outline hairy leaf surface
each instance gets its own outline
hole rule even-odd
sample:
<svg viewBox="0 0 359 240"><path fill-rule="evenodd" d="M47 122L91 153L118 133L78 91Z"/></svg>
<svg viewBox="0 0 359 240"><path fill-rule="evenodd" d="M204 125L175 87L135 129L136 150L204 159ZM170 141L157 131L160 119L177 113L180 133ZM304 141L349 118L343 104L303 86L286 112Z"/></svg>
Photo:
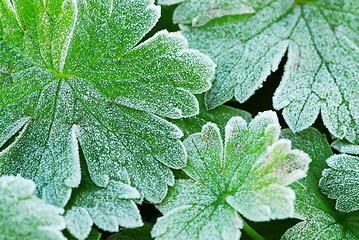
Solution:
<svg viewBox="0 0 359 240"><path fill-rule="evenodd" d="M333 148L342 153L357 155L359 155L359 144L354 144L349 142L345 140L335 140L331 145Z"/></svg>
<svg viewBox="0 0 359 240"><path fill-rule="evenodd" d="M268 111L260 114L248 124L242 117L233 117L227 124L225 130L225 140L223 145L218 127L214 123L209 123L204 126L202 132L189 136L184 142L188 155L188 163L184 170L191 178L190 180L177 180L175 185L169 192L163 203L158 206L164 216L158 219L152 231L152 235L158 239L239 239L243 223L239 214L253 221L265 221L290 217L293 215L294 193L287 185L305 176L310 160L306 154L298 150L292 150L288 140L278 140L280 128L275 112Z"/></svg>
<svg viewBox="0 0 359 240"><path fill-rule="evenodd" d="M123 227L132 228L139 227L143 225L140 213L133 199L140 199L140 194L136 189L128 185L129 181L128 177L121 179L123 181L110 180L108 184L105 188L97 186L91 179L89 173L85 170L86 166L85 162L81 160L82 174L82 181L79 187L74 189L70 200L66 206L65 221L66 219L67 230L78 239L88 239L90 233L93 225L94 225L103 230L109 232L116 232L119 230L119 226Z"/></svg>
<svg viewBox="0 0 359 240"><path fill-rule="evenodd" d="M322 173L322 178L320 179L319 186L324 194L325 194L332 199L336 199L336 209L343 212L353 212L359 210L359 199L358 195L359 189L359 185L358 181L359 177L359 157L352 156L344 154L339 155L335 155L326 160L327 163L330 168L324 169Z"/></svg>
<svg viewBox="0 0 359 240"><path fill-rule="evenodd" d="M290 128L294 131L299 131L307 128L312 125L320 112L325 125L332 134L339 138L345 138L351 142L359 144L359 85L357 80L359 75L359 2L355 0L260 0L256 1L238 0L225 1L221 0L204 1L200 0L186 0L178 6L174 16L174 21L181 24L185 36L189 39L190 45L206 53L216 62L218 66L212 88L206 95L206 104L209 109L216 107L235 97L241 103L247 100L261 86L271 72L276 71L283 56L287 53L287 62L282 80L273 97L273 104L275 109L283 109L283 116ZM161 0L164 3L172 1Z"/></svg>
<svg viewBox="0 0 359 240"><path fill-rule="evenodd" d="M105 187L122 178L121 174L128 175L133 186L150 202L160 202L166 194L168 185L173 185L174 177L169 168L181 168L187 163L183 145L179 140L182 135L180 129L162 118L177 118L192 116L198 113L198 103L193 94L201 93L209 88L215 65L206 56L187 48L187 42L181 34L162 31L143 43L137 44L154 25L159 17L159 7L154 5L152 0L118 0L110 1L62 0L58 1L0 0L1 27L0 49L0 147L7 143L12 136L18 134L15 140L0 153L0 174L22 174L37 183L36 195L58 206L64 206L70 197L72 189L80 184L79 144L83 151L92 181L99 187Z"/></svg>
<svg viewBox="0 0 359 240"><path fill-rule="evenodd" d="M333 155L330 147L324 135L320 134L316 129L311 128L295 134L288 130L282 131L282 137L290 139L294 147L302 150L309 154L312 160L306 177L290 185L295 191L296 195L295 208L295 216L303 221L286 231L281 240L297 240L326 239L333 240L342 239L353 240L358 239L359 235L357 224L359 217L358 212L347 214L340 212L335 209L333 201L327 198L320 190L318 185L322 172L327 166L325 160Z"/></svg>
<svg viewBox="0 0 359 240"><path fill-rule="evenodd" d="M65 223L64 218L60 215L64 212L62 208L55 207L46 203L32 194L35 189L35 185L33 181L25 179L20 176L0 176L0 239L11 239L32 240L36 239L51 240L64 240L66 239L61 232L65 227Z"/></svg>

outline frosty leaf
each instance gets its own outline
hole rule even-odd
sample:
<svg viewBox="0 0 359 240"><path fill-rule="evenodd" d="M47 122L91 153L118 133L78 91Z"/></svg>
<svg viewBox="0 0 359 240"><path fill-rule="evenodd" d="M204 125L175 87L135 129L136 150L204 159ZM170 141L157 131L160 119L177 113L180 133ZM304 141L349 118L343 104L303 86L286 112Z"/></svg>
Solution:
<svg viewBox="0 0 359 240"><path fill-rule="evenodd" d="M304 220L291 228L283 235L282 240L299 240L324 239L335 240L342 239L353 240L359 237L357 225L359 218L358 212L349 214L344 214L335 210L333 202L320 192L318 185L319 181L323 169L327 167L325 160L333 154L329 145L324 135L320 134L316 129L310 128L301 132L294 134L289 129L282 131L281 137L291 139L293 147L300 149L309 154L312 160L306 177L290 185L295 191L296 195L295 208L295 217Z"/></svg>
<svg viewBox="0 0 359 240"><path fill-rule="evenodd" d="M178 33L161 32L141 44L136 44L154 25L159 17L159 7L154 5L152 0L124 0L106 1L66 0L56 1L0 0L1 24L3 28L3 37L0 41L0 147L7 143L11 143L0 155L0 172L6 174L20 174L37 182L36 194L47 201L58 206L64 206L70 197L71 189L80 184L79 144L83 150L92 181L101 188L120 178L119 173L129 175L132 185L137 188L142 196L153 202L160 202L166 194L167 186L174 183L173 175L169 168L182 168L187 160L183 145L179 140L182 135L180 129L162 118L176 118L192 116L198 113L198 103L193 94L201 93L209 88L214 69L213 61L198 52L188 49L186 40ZM19 136L12 142L8 142L17 132Z"/></svg>
<svg viewBox="0 0 359 240"><path fill-rule="evenodd" d="M157 0L158 5L159 4L166 5L171 5L180 3L186 1L184 0Z"/></svg>
<svg viewBox="0 0 359 240"><path fill-rule="evenodd" d="M331 145L332 147L342 153L352 154L357 155L359 155L359 146L358 144L354 144L349 142L345 140L335 140Z"/></svg>
<svg viewBox="0 0 359 240"><path fill-rule="evenodd" d="M260 114L248 124L242 117L233 117L227 124L225 130L225 140L223 145L218 127L214 123L209 123L204 126L202 132L189 136L184 142L188 155L188 164L183 170L193 179L189 180L177 180L174 187L170 190L168 195L159 207L164 216L159 218L152 231L152 235L158 239L239 239L243 222L238 213L253 221L265 221L290 217L293 215L294 193L287 185L304 176L310 160L306 154L298 150L290 150L290 140L278 140L280 128L275 112L268 111Z"/></svg>
<svg viewBox="0 0 359 240"><path fill-rule="evenodd" d="M124 179L121 181L110 180L105 189L97 186L92 182L88 172L83 170L82 173L82 181L79 187L73 190L72 196L66 207L66 211L65 218L68 231L78 239L86 239L90 233L93 224L104 231L111 232L116 232L119 230L119 226L131 228L138 227L143 225L139 211L133 199L139 199L140 195L137 190L125 183L129 183ZM86 167L84 162L80 162L84 165L81 165L82 169Z"/></svg>
<svg viewBox="0 0 359 240"><path fill-rule="evenodd" d="M47 240L65 240L66 238L62 235L61 230L65 228L65 223L64 218L59 214L62 214L64 209L55 207L46 203L32 194L35 189L35 185L33 181L24 179L19 176L0 176L0 239L11 239L32 240L36 239Z"/></svg>
<svg viewBox="0 0 359 240"><path fill-rule="evenodd" d="M101 237L102 234L97 230L98 229L92 228L90 233L86 239L87 240L99 240L103 239ZM65 233L68 240L78 240L77 238L73 237L70 233L66 232Z"/></svg>
<svg viewBox="0 0 359 240"><path fill-rule="evenodd" d="M212 110L207 110L205 106L203 96L196 96L199 103L199 114L195 116L188 118L177 119L169 120L173 123L179 127L183 131L184 135L182 138L187 138L191 134L196 133L201 131L203 124L204 126L207 122L211 122L216 124L220 130L220 134L224 134L224 128L229 119L235 116L240 116L246 120L246 122L250 122L251 118L251 114L245 111L230 107L224 105Z"/></svg>
<svg viewBox="0 0 359 240"><path fill-rule="evenodd" d="M319 239L332 240L354 240L358 239L358 235L353 234L352 232L342 225L341 225L331 216L326 214L322 214L318 219L312 217L311 221L304 221L297 224L293 227L286 231L286 233L282 236L281 240L315 240ZM354 222L359 220L359 216L354 220Z"/></svg>
<svg viewBox="0 0 359 240"><path fill-rule="evenodd" d="M254 1L242 0L222 1L224 0L196 0L194 1L187 1L182 4L175 10L174 15L174 23L189 24L193 26L201 26L205 24L213 18L217 18L228 15L245 14L255 13L255 9L251 6L255 5L258 0ZM185 0L178 1L168 0L160 0L158 4L164 4L168 5L172 4L176 4Z"/></svg>
<svg viewBox="0 0 359 240"><path fill-rule="evenodd" d="M344 154L339 155L335 155L331 157L326 161L330 168L326 169L322 172L322 178L320 179L319 186L324 194L325 194L332 199L336 199L336 204L335 208L340 211L345 212L351 212L359 210L359 196L358 198L359 186L358 180L359 178L359 158L357 157Z"/></svg>
<svg viewBox="0 0 359 240"><path fill-rule="evenodd" d="M206 103L209 110L229 100L234 96L241 103L247 100L261 86L271 72L275 71L286 52L288 58L282 80L273 97L273 104L276 110L283 109L284 119L293 131L299 131L307 128L313 124L320 112L325 125L332 134L338 138L345 138L351 142L359 143L359 85L357 80L359 75L359 2L355 0L338 1L334 0L282 0L240 1L236 0L226 1L209 1L210 8L197 7L202 0L187 0L180 4L174 18L180 25L189 41L190 45L209 55L218 65L212 89L206 94ZM213 2L224 4L232 4L233 9L238 9L238 2L246 3L254 9L255 13L238 14L213 19L204 26L196 27L191 25L189 19L195 20L197 16L214 17L209 13ZM183 11L194 8L190 11Z"/></svg>

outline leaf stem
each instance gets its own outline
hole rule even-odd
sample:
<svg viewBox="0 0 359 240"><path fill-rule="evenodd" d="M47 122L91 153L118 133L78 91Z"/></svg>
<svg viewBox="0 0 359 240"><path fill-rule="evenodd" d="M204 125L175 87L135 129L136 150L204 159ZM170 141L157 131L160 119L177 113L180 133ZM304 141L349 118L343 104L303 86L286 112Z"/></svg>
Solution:
<svg viewBox="0 0 359 240"><path fill-rule="evenodd" d="M249 226L243 218L242 217L243 225L244 223L243 229L252 239L257 240L265 240L262 236L257 233L254 229Z"/></svg>

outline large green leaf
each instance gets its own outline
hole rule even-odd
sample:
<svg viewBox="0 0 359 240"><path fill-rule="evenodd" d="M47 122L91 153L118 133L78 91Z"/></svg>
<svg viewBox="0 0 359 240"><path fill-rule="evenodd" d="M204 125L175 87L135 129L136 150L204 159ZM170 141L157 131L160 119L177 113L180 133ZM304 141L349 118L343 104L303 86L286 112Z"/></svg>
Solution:
<svg viewBox="0 0 359 240"><path fill-rule="evenodd" d="M333 154L329 145L324 135L320 134L317 130L311 128L295 134L288 130L282 131L282 137L291 139L293 146L308 153L312 160L306 177L290 185L295 191L297 198L295 202L295 217L304 220L288 230L281 239L284 240L302 240L321 239L336 240L341 239L354 240L359 238L358 228L359 212L355 212L350 214L341 213L335 209L333 201L329 199L319 190L318 185L322 172L327 166L325 160Z"/></svg>
<svg viewBox="0 0 359 240"><path fill-rule="evenodd" d="M152 235L158 239L239 239L243 225L242 219L238 213L253 221L268 221L272 219L281 219L293 216L295 194L287 185L305 176L310 160L306 154L298 150L291 150L290 141L282 139L278 140L280 128L275 112L268 111L260 114L248 124L242 117L233 117L227 124L225 130L225 140L223 145L218 127L214 123L209 123L204 126L202 132L189 136L184 142L188 155L188 164L183 170L190 176L191 180L177 180L175 185L169 192L163 203L158 206L164 216L158 219L152 231Z"/></svg>
<svg viewBox="0 0 359 240"><path fill-rule="evenodd" d="M189 41L190 45L206 53L216 62L218 66L212 88L206 95L206 103L208 108L214 108L235 97L241 103L247 100L261 86L271 72L275 71L286 52L288 58L282 80L273 97L273 104L275 109L283 109L283 116L287 123L293 131L299 131L307 128L313 124L320 112L324 123L330 132L338 138L345 138L351 142L359 143L359 85L357 80L359 75L359 2L355 0L232 0L228 1L220 0L185 0L180 4L175 12L174 18L175 22L179 23ZM171 4L171 0L161 0L161 3Z"/></svg>
<svg viewBox="0 0 359 240"><path fill-rule="evenodd" d="M74 0L0 0L1 26L0 49L0 146L8 146L0 153L0 174L20 174L35 181L37 185L36 195L58 206L64 206L70 197L72 189L80 184L79 144L83 151L92 181L99 187L104 187L128 175L132 186L136 187L143 197L152 202L159 202L165 197L168 185L174 185L174 177L169 168L181 168L186 164L186 157L183 145L179 140L183 134L179 128L163 119L163 117L176 118L192 116L198 113L198 103L194 95L209 89L215 66L210 59L198 52L187 48L187 43L181 34L162 31L143 43L137 44L154 25L159 17L159 7L154 5L152 0L102 0L98 1ZM9 141L19 132L14 142Z"/></svg>
<svg viewBox="0 0 359 240"><path fill-rule="evenodd" d="M24 179L20 176L0 176L0 239L7 240L32 240L36 239L47 240L64 240L66 239L60 231L65 228L65 223L64 219L60 214L64 213L62 208L55 207L46 203L32 194L35 189L35 185L33 181Z"/></svg>

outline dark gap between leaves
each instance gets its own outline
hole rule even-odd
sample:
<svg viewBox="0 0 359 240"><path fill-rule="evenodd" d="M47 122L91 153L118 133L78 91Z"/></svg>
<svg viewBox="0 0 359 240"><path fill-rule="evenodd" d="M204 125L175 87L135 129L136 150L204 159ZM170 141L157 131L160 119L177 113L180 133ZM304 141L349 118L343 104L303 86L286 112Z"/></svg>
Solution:
<svg viewBox="0 0 359 240"><path fill-rule="evenodd" d="M173 23L172 19L174 10L176 9L177 5L165 6L167 5L162 5L161 8L161 16L160 18L154 27L141 39L139 43L141 43L147 40L153 36L158 32L162 30L166 30L169 32L176 32L180 30L178 25Z"/></svg>
<svg viewBox="0 0 359 240"><path fill-rule="evenodd" d="M287 61L287 52L282 59L278 67L277 71L271 73L267 79L263 84L263 87L259 89L245 102L241 104L235 100L225 103L227 105L243 110L248 111L254 117L260 112L268 110L273 110L273 103L272 98L282 78L284 72L284 68ZM323 122L320 113L318 117L312 126L318 130L322 133L325 134L329 142L331 143L333 138L331 134L328 131ZM289 128L282 115L282 111L276 111L278 116L279 122L282 129Z"/></svg>
<svg viewBox="0 0 359 240"><path fill-rule="evenodd" d="M321 114L319 113L318 117L312 126L313 127L317 129L320 133L325 134L325 135L327 139L330 144L333 142L334 137L330 134L328 130L325 126L322 120ZM333 147L332 150L334 150Z"/></svg>
<svg viewBox="0 0 359 240"><path fill-rule="evenodd" d="M162 215L153 204L145 203L145 202L140 205L138 205L138 207L140 211L142 218L143 222L146 222L154 224L158 218L162 216Z"/></svg>
<svg viewBox="0 0 359 240"><path fill-rule="evenodd" d="M15 142L16 139L20 134L24 128L26 124L25 124L11 137L1 146L0 147L0 152L4 151L5 149Z"/></svg>
<svg viewBox="0 0 359 240"><path fill-rule="evenodd" d="M277 240L281 239L282 235L290 228L296 224L300 222L300 220L291 218L287 219L279 220L273 220L266 222L253 222L246 219L245 220L253 229L265 239L268 240ZM242 235L241 240L252 240L245 231L242 231Z"/></svg>
<svg viewBox="0 0 359 240"><path fill-rule="evenodd" d="M273 95L279 84L281 80L284 70L284 66L287 60L287 54L285 54L280 63L277 71L271 73L267 79L263 84L263 87L259 89L245 102L241 104L237 101L230 101L225 104L242 110L248 111L254 117L260 112L268 110L273 110L272 99ZM280 124L283 128L288 128L288 126L283 119L282 115L277 112L278 117Z"/></svg>

